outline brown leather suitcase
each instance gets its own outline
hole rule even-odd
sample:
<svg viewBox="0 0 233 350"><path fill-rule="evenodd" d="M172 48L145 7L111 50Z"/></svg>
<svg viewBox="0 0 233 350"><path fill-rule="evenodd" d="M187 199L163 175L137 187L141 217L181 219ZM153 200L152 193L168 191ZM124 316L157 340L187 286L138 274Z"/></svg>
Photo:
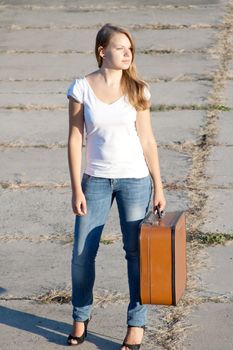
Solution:
<svg viewBox="0 0 233 350"><path fill-rule="evenodd" d="M140 226L139 242L140 256L140 300L141 304L151 304L176 305L184 292L186 284L186 236L185 211L176 211L174 212L168 212L161 218L151 212L145 217Z"/></svg>

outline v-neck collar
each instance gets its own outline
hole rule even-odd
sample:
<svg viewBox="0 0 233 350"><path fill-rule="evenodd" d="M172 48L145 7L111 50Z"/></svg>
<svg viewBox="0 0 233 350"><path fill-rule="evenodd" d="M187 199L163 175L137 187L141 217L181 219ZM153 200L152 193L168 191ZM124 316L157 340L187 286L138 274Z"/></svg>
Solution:
<svg viewBox="0 0 233 350"><path fill-rule="evenodd" d="M94 92L88 81L85 76L83 77L89 89L93 95L96 99L97 100L103 104L107 106L111 106L118 102L123 98L126 96L124 95L120 96L119 98L111 103L107 103L98 98Z"/></svg>

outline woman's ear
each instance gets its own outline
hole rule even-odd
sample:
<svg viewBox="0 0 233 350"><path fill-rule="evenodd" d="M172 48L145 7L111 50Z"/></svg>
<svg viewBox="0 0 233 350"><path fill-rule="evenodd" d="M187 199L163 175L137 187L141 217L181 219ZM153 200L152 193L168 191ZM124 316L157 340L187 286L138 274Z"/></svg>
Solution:
<svg viewBox="0 0 233 350"><path fill-rule="evenodd" d="M101 46L98 48L99 56L102 58L104 58L105 54L104 55L104 50L103 46Z"/></svg>

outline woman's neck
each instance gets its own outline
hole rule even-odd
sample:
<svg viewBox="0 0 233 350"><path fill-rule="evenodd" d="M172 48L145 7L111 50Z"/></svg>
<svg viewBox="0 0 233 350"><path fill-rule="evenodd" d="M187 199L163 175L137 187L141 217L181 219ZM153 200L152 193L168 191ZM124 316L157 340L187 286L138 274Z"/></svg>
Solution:
<svg viewBox="0 0 233 350"><path fill-rule="evenodd" d="M98 72L98 73L104 81L105 84L110 87L113 86L120 85L122 76L122 70L120 70L104 68L101 67Z"/></svg>

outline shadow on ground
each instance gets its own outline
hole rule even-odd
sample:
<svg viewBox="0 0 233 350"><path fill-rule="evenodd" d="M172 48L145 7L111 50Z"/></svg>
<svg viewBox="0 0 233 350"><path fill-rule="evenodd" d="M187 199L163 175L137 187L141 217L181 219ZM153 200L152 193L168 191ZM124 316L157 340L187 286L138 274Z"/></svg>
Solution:
<svg viewBox="0 0 233 350"><path fill-rule="evenodd" d="M0 306L0 324L4 324L8 326L44 337L48 341L55 344L64 346L66 343L67 336L71 330L71 325L63 322L50 319L28 313L12 309L4 306ZM106 339L106 336L97 334L99 333L88 331L87 342L95 344L96 349L107 350L118 350L120 347L120 343Z"/></svg>

